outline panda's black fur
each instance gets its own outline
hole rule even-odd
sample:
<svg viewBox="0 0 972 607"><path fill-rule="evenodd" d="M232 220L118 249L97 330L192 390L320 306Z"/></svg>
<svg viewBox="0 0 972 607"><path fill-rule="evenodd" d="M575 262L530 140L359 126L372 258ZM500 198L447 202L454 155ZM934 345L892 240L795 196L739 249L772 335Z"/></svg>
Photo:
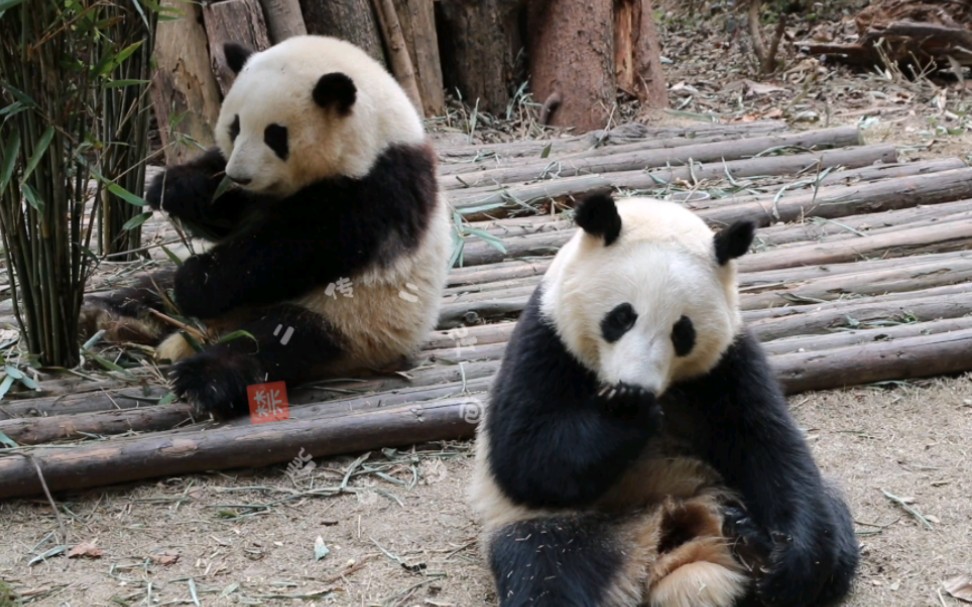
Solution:
<svg viewBox="0 0 972 607"><path fill-rule="evenodd" d="M838 603L849 591L859 559L852 518L845 502L822 476L789 410L787 401L758 341L742 327L712 369L701 376L678 381L658 395L627 385L606 386L570 352L541 308L545 284L538 286L513 332L492 391L477 445L478 471L471 494L487 522L483 541L502 607L710 606L691 598L694 588L684 588L682 600L651 594L670 569L656 569L672 552L700 540L706 546L673 565L709 560L724 566L729 586L717 605L815 607ZM609 248L624 229L612 198L598 195L581 203L575 215L578 225ZM753 223L739 222L716 234L711 241L714 263L723 266L748 251L754 232ZM675 478L664 478L664 467L681 458L696 460L715 472L701 475L683 495L663 495ZM661 472L660 495L649 498L616 489L623 476L637 488L637 464L647 457ZM684 316L672 331L686 332ZM740 573L739 589L733 591L734 571ZM647 486L657 481L645 476Z"/></svg>
<svg viewBox="0 0 972 607"><path fill-rule="evenodd" d="M396 83L359 50L338 40L309 36L289 39L276 56L282 73L293 65L288 103L307 103L303 111L286 110L298 124L329 120L335 125L359 112L360 86L368 87L367 112L398 111L405 119L387 119L377 134L345 132L333 136L353 139L347 142L309 141L304 132L303 146L323 149L292 149L293 125L267 124L262 143L252 138L249 146L266 145L282 163L294 154L323 153L340 143L357 153L366 173L353 175L341 174L344 151L334 153L319 177L312 171L286 194L248 189L250 174L227 175L228 161L223 152L240 136L240 114L220 117L222 144L184 164L169 167L150 182L145 198L153 209L167 212L195 234L216 243L209 251L189 257L180 266L151 274L132 287L88 299L81 318L88 332L105 328L109 337L158 344L160 352L175 349L170 375L175 393L204 411L230 417L247 411L247 385L268 381L296 383L361 367L401 364L392 355L404 358L433 325L446 273L450 238L445 202L438 193L435 153L422 134L420 119ZM174 328L158 321L152 310L200 318L217 334L243 330L250 335L209 345L199 352L186 351L185 340L172 340ZM341 305L340 315L317 307L331 305L323 291L344 277L361 278ZM230 43L225 50L228 64L237 74L252 62L253 52ZM274 95L278 91L260 89L251 73L247 95ZM242 171L275 170L247 159ZM394 297L399 288L422 291L408 300ZM351 67L351 73L323 72L333 65ZM238 187L221 187L228 175ZM259 67L275 77L279 68ZM252 102L267 105L271 102L255 97ZM351 324L358 338L347 337Z"/></svg>

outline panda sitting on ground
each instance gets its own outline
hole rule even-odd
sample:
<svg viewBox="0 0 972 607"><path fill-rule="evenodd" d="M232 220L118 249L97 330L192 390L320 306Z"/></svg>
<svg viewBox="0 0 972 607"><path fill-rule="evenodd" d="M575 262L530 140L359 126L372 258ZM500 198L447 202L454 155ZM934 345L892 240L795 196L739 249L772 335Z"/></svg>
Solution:
<svg viewBox="0 0 972 607"><path fill-rule="evenodd" d="M582 202L574 214L580 229L556 256L525 309L510 340L477 436L477 460L471 490L472 505L484 523L483 545L503 607L635 607L821 606L837 602L848 593L859 559L852 518L845 502L822 478L758 342L741 324L733 259L747 252L754 235L754 224L742 221L714 234L700 218L677 204L647 199L615 200L600 194Z"/></svg>
<svg viewBox="0 0 972 607"><path fill-rule="evenodd" d="M438 193L434 155L416 111L396 81L365 52L348 43L327 37L297 36L257 54L233 43L225 46L226 63L238 75L222 105L215 132L217 146L189 163L169 168L149 185L146 198L152 207L164 211L217 243L210 251L186 259L178 268L150 275L139 284L106 297L89 297L81 316L88 333L104 328L108 339L158 344L158 357L176 362L170 373L175 392L203 411L231 417L247 410L246 386L266 381L296 382L397 364L418 347L436 323L451 250L451 231L446 203ZM220 335L241 330L253 335L206 346L200 353L149 309L166 310L165 292L171 292L180 313L205 320L208 330ZM236 186L220 194L224 174Z"/></svg>

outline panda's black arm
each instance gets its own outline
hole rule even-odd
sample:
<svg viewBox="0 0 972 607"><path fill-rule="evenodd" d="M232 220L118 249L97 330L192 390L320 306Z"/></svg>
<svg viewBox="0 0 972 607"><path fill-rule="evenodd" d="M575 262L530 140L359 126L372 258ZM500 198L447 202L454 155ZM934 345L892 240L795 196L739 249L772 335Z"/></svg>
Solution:
<svg viewBox="0 0 972 607"><path fill-rule="evenodd" d="M833 489L825 484L810 450L788 408L788 403L759 343L749 332L743 332L724 356L716 369L702 379L684 383L671 392L673 400L681 411L677 423L693 440L698 452L721 473L728 485L740 494L750 516L765 534L767 563L760 584L761 592L776 604L797 606L822 605L846 593L857 564L858 552L851 515L846 504Z"/></svg>
<svg viewBox="0 0 972 607"><path fill-rule="evenodd" d="M226 162L218 148L211 148L198 157L186 163L170 167L153 178L146 191L146 200L153 209L165 211L182 222L194 235L212 240L220 240L236 229L248 210L259 201L258 197L238 188L230 188L213 200L224 177Z"/></svg>
<svg viewBox="0 0 972 607"><path fill-rule="evenodd" d="M493 387L486 421L489 435L490 466L498 485L514 502L532 507L575 507L589 504L603 495L620 477L658 429L660 409L654 399L635 396L609 400L595 397L596 381L567 351L553 329L542 320L539 309L540 289L537 289L518 321Z"/></svg>

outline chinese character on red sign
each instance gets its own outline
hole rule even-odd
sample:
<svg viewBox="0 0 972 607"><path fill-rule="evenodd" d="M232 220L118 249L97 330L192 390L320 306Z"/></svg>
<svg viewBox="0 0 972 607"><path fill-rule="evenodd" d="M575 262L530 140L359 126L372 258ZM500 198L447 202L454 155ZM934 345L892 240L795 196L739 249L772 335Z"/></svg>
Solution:
<svg viewBox="0 0 972 607"><path fill-rule="evenodd" d="M289 419L289 405L285 381L250 385L247 389L251 420L253 424L281 421Z"/></svg>

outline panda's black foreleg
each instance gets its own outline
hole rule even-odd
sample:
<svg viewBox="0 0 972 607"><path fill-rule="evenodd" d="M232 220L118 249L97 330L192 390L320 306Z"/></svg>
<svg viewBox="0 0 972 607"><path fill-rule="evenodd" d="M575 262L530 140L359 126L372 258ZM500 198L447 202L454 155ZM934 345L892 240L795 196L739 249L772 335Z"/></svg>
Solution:
<svg viewBox="0 0 972 607"><path fill-rule="evenodd" d="M341 355L343 348L337 334L328 328L319 316L294 305L280 304L263 308L258 316L235 328L250 335L238 334L234 339L213 345L194 355L175 364L169 374L175 393L189 402L201 413L212 413L218 417L234 417L247 413L247 385L284 380L290 386L313 378L314 369Z"/></svg>
<svg viewBox="0 0 972 607"><path fill-rule="evenodd" d="M179 220L196 236L218 241L236 230L249 208L258 201L258 197L236 188L229 188L214 200L216 194L224 177L226 162L218 148L211 148L200 156L184 164L172 166L153 178L146 191L146 200L153 209L165 211Z"/></svg>
<svg viewBox="0 0 972 607"><path fill-rule="evenodd" d="M743 540L754 547L759 563L755 592L762 604L792 607L818 607L840 601L848 592L858 564L858 544L848 506L838 493L826 484L794 419L790 415L786 398L756 339L748 333L740 335L715 369L703 379L682 384L676 390L690 405L692 438L699 453L720 472L728 485L740 495L751 525L737 525Z"/></svg>

